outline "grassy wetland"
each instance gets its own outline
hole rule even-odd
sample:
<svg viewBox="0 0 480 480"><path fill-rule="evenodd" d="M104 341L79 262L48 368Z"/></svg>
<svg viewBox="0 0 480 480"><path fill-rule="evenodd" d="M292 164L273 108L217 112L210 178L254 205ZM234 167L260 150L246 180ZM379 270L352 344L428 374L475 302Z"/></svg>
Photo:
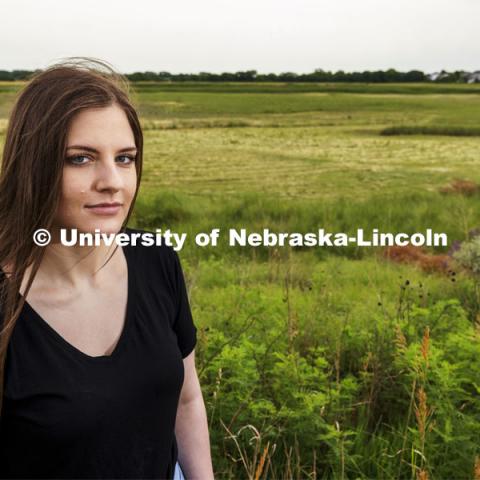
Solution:
<svg viewBox="0 0 480 480"><path fill-rule="evenodd" d="M480 225L480 86L444 84L282 84L142 83L133 83L134 95L144 128L145 152L142 186L131 226L153 230L159 228L188 233L186 244L180 252L193 315L198 330L197 367L207 408L216 478L367 479L480 478L480 246L477 229ZM446 232L448 246L389 250L383 247L254 247L228 246L229 228L260 232L265 228L278 232L342 232L353 234L361 227L367 236L374 227L383 232ZM0 145L4 140L8 114L20 83L0 83ZM194 234L220 228L220 241L217 247L198 247L193 243Z"/></svg>

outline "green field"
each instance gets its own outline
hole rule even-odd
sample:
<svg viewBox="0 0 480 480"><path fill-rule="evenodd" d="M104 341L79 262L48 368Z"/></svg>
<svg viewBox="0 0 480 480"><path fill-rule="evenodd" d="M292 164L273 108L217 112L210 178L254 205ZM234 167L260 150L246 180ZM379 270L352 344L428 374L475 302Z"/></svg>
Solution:
<svg viewBox="0 0 480 480"><path fill-rule="evenodd" d="M382 247L228 247L225 234L231 227L260 233L264 227L276 232L353 232L357 229L413 233L428 228L448 234L449 246L429 249L425 255L448 254L454 241L469 241L469 232L480 226L479 193L441 193L443 188L460 179L480 184L480 85L415 84L162 84L134 83L134 97L144 127L145 149L142 187L131 225L147 229L166 228L189 234L185 248L180 253L198 333L197 364L208 413L214 465L217 478L426 478L473 478L476 461L480 479L480 288L475 266L480 266L480 252L467 271L455 263L445 274L384 260ZM4 141L7 118L20 84L0 83L0 142ZM193 235L219 227L223 235L217 247L196 247ZM382 134L394 126L393 135Z"/></svg>

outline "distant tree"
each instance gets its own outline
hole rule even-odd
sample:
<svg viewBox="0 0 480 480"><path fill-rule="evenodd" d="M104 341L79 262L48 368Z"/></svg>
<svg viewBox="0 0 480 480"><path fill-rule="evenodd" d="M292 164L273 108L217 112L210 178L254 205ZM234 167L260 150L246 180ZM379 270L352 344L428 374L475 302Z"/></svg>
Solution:
<svg viewBox="0 0 480 480"><path fill-rule="evenodd" d="M426 76L423 72L416 70L412 70L408 72L405 75L404 81L409 82L422 82L426 80Z"/></svg>
<svg viewBox="0 0 480 480"><path fill-rule="evenodd" d="M294 81L297 79L298 75L297 73L291 72L283 72L285 73L281 73L278 75L278 79L283 82L287 82Z"/></svg>

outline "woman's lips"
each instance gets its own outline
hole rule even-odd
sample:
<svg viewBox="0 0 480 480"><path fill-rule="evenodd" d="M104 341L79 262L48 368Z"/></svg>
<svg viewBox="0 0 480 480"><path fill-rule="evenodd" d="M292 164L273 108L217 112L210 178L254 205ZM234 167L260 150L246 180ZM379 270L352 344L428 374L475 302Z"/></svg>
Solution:
<svg viewBox="0 0 480 480"><path fill-rule="evenodd" d="M120 210L122 206L120 205L116 205L112 206L98 206L86 207L88 210L97 215L108 216L116 215Z"/></svg>

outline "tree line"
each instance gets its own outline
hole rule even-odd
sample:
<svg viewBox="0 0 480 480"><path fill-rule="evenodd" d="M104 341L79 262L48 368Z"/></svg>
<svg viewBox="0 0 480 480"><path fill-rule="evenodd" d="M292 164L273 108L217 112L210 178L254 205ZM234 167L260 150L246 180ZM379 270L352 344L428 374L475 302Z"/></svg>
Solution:
<svg viewBox="0 0 480 480"><path fill-rule="evenodd" d="M157 81L161 82L176 81L193 82L197 81L206 82L349 82L384 83L430 82L455 83L471 83L480 81L480 72L472 72L460 71L448 72L444 70L430 74L417 70L401 72L394 69L358 72L347 72L340 70L334 72L316 69L310 73L304 73L286 72L277 74L273 73L263 74L259 73L255 70L240 71L232 73L226 72L220 74L207 72L191 73L180 73L176 74L165 71L156 72L148 71L124 74L131 81ZM0 81L26 80L39 70L15 70L9 71L0 69Z"/></svg>

